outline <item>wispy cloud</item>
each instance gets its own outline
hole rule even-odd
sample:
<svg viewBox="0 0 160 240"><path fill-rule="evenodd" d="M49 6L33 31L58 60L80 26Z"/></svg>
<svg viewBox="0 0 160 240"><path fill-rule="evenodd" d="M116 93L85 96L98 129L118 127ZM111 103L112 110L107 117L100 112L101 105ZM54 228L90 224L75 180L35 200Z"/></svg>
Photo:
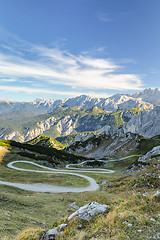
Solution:
<svg viewBox="0 0 160 240"><path fill-rule="evenodd" d="M0 79L0 82L17 82L17 79L7 78L9 79L2 79L4 78Z"/></svg>
<svg viewBox="0 0 160 240"><path fill-rule="evenodd" d="M78 91L56 91L42 88L38 88L24 87L10 86L0 85L0 90L2 90L6 92L13 92L17 93L22 92L29 94L39 93L48 94L60 95L65 96L69 96L74 97L85 94L90 96L93 97L97 97L102 98L100 97L107 98L111 96L110 94L102 93L90 92L90 91L86 93Z"/></svg>
<svg viewBox="0 0 160 240"><path fill-rule="evenodd" d="M8 92L13 92L17 93L20 92L24 92L30 94L37 93L54 94L66 96L68 95L71 96L75 96L80 95L83 93L81 92L63 91L57 91L41 88L43 89L33 88L25 87L9 86L0 85L0 90L2 90Z"/></svg>
<svg viewBox="0 0 160 240"><path fill-rule="evenodd" d="M109 22L110 20L110 19L106 13L102 13L98 15L100 16L98 17L100 21L105 22Z"/></svg>
<svg viewBox="0 0 160 240"><path fill-rule="evenodd" d="M122 72L125 67L115 63L112 59L102 58L97 58L86 54L74 55L67 51L61 50L57 48L50 48L42 45L38 45L26 44L25 51L23 51L23 48L13 50L13 46L6 46L7 51L2 51L0 54L0 75L6 82L13 81L17 79L21 82L22 87L17 88L17 87L11 89L16 92L16 88L20 91L30 92L30 88L26 88L22 85L24 81L30 83L35 84L40 82L45 85L49 84L53 86L56 84L63 86L68 86L72 88L78 89L77 94L79 91L79 89L85 90L85 88L87 92L94 90L95 92L97 89L102 90L112 89L119 90L134 90L141 89L142 83L140 76L133 74L118 73L118 71ZM32 89L32 92L38 92L42 91L41 89ZM52 90L49 90L50 93L54 93L57 91ZM4 86L0 86L0 90L4 90ZM21 54L16 54L16 51L23 53ZM33 81L28 81L27 77L32 80ZM74 95L70 92L67 92L71 95ZM43 92L48 90L43 89ZM8 52L10 48L12 50ZM63 96L64 94L60 92Z"/></svg>

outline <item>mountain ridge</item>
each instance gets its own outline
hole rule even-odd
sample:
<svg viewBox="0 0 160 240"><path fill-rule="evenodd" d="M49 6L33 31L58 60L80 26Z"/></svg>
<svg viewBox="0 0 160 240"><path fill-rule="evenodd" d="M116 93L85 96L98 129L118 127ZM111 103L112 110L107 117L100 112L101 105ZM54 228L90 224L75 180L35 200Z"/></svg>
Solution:
<svg viewBox="0 0 160 240"><path fill-rule="evenodd" d="M69 98L65 100L57 99L41 99L37 98L32 102L16 102L9 100L0 100L0 113L2 113L10 111L17 111L17 108L23 110L31 109L32 111L34 110L38 114L42 113L41 114L53 111L55 109L62 104L62 105L67 106L73 107L75 106L84 109L82 108L87 109L91 108L95 106L103 108L104 110L113 111L117 111L115 110L120 109L124 110L123 105L123 104L127 102L130 104L130 108L136 107L138 104L142 104L142 108L143 108L143 104L149 104L149 108L151 105L156 106L160 104L160 88L152 88L154 89L149 88L137 93L130 95L132 94L116 94L111 96L107 98L104 98L92 97L88 95L81 95L73 98Z"/></svg>
<svg viewBox="0 0 160 240"><path fill-rule="evenodd" d="M146 100L147 93L149 92L148 98L154 102L159 103L160 95L160 89L146 89L142 92L137 94L135 99L132 95L117 94L107 98L94 98L86 95L82 95L74 98L70 98L65 100L51 99L46 100L42 99L37 99L32 102L14 102L6 100L0 102L0 137L3 139L11 139L21 141L21 142L30 140L42 134L49 135L54 138L60 136L83 132L100 130L102 128L107 125L116 126L120 126L142 111L151 110L156 106L151 103L142 101L143 94ZM157 100L153 100L154 94Z"/></svg>

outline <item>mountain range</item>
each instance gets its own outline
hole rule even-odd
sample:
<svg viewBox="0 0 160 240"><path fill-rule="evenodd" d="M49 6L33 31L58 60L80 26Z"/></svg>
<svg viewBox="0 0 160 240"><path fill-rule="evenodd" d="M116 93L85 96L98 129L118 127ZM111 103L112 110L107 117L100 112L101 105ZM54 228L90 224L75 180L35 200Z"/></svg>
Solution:
<svg viewBox="0 0 160 240"><path fill-rule="evenodd" d="M95 106L102 108L104 110L111 111L124 110L137 107L139 105L142 110L147 107L147 106L151 108L160 104L160 89L158 88L152 89L150 88L132 95L124 94L116 94L112 96L107 98L103 98L91 97L87 95L82 95L74 98L70 98L65 100L57 99L37 99L32 102L15 102L8 100L0 100L0 115L9 113L14 112L26 112L25 117L27 114L30 116L42 114L54 111L57 107L62 106L78 107L80 109L89 109Z"/></svg>
<svg viewBox="0 0 160 240"><path fill-rule="evenodd" d="M112 96L108 98L94 98L86 95L82 95L77 97L64 100L53 100L37 99L32 102L15 102L7 100L0 101L0 138L16 140L22 142L30 140L42 134L49 135L53 138L71 134L75 134L85 132L90 132L99 131L108 124L113 127L120 126L132 119L136 115L144 111L151 110L155 107L160 104L160 89L156 88L157 89L146 89L143 91L132 95L118 94ZM132 124L130 122L130 129Z"/></svg>

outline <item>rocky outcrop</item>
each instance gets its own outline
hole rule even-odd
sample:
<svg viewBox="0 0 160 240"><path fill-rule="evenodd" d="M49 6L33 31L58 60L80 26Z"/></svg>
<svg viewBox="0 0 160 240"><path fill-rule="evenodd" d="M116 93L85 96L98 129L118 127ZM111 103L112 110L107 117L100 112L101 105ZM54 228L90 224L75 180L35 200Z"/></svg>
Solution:
<svg viewBox="0 0 160 240"><path fill-rule="evenodd" d="M155 136L160 135L160 106L158 106L153 109L154 110L142 112L134 117L127 123L122 126L124 127L119 127L115 128L111 126L107 125L101 129L100 133L95 135L82 137L81 136L77 137L76 141L72 142L67 149L71 153L79 155L84 155L90 158L98 158L115 156L122 151L126 154L132 149L132 150L136 148L138 144L139 135L148 138L157 137Z"/></svg>
<svg viewBox="0 0 160 240"><path fill-rule="evenodd" d="M90 138L86 141L75 142L73 143L68 147L65 149L70 153L85 156L89 158L94 158L99 159L118 156L122 153L129 154L129 152L133 150L137 147L138 143L138 135L130 133L123 134L122 129L118 129L120 130L116 132L113 131L115 130L111 128L108 135L104 132L96 136Z"/></svg>
<svg viewBox="0 0 160 240"><path fill-rule="evenodd" d="M135 116L127 123L123 126L123 130L125 134L126 133L129 132L138 134L147 138L151 138L157 135L160 135L160 106L158 106L153 109L154 110L149 111L145 111Z"/></svg>
<svg viewBox="0 0 160 240"><path fill-rule="evenodd" d="M82 141L83 142L90 138L96 136L92 133L87 133L89 134L80 134L76 135L76 136L74 140L74 142L70 142L70 145L69 143L68 147L76 142Z"/></svg>
<svg viewBox="0 0 160 240"><path fill-rule="evenodd" d="M36 125L37 126L32 129L27 130L24 134L24 139L27 140L27 139L29 140L34 138L42 134L46 131L50 129L55 123L56 119L53 117L51 117L47 119L37 123Z"/></svg>
<svg viewBox="0 0 160 240"><path fill-rule="evenodd" d="M96 215L99 213L101 213L101 214L105 212L109 206L109 205L104 204L100 204L96 202L92 202L88 204L82 207L81 207L75 212L68 217L68 221L70 221L72 218L77 217L84 220L90 220Z"/></svg>
<svg viewBox="0 0 160 240"><path fill-rule="evenodd" d="M137 98L142 100L143 101L148 102L154 105L155 106L156 106L160 105L160 88L151 88L147 89L143 90L145 91L139 92L137 93L132 95L133 98Z"/></svg>
<svg viewBox="0 0 160 240"><path fill-rule="evenodd" d="M67 116L63 118L58 122L57 127L58 133L59 131L61 135L67 135L71 134L74 130L74 124L72 118L69 116Z"/></svg>
<svg viewBox="0 0 160 240"><path fill-rule="evenodd" d="M32 139L42 134L46 131L50 129L55 123L56 119L53 117L51 117L47 119L39 122L38 121L35 127L30 129L31 128L25 128L24 132L22 133L21 133L18 131L13 131L9 133L3 132L0 137L6 140L10 140L19 139L19 141L24 142L24 141Z"/></svg>
<svg viewBox="0 0 160 240"><path fill-rule="evenodd" d="M146 160L151 159L151 158L156 156L159 155L160 155L160 146L157 146L155 147L150 151L141 157L136 161L141 162L146 162Z"/></svg>
<svg viewBox="0 0 160 240"><path fill-rule="evenodd" d="M107 209L110 206L105 204L100 204L96 202L92 202L80 208L75 212L68 217L68 222L75 217L77 217L81 219L89 221L90 220L99 213L103 214ZM66 223L64 223L54 228L47 231L46 231L41 235L40 240L49 240L51 239L56 240L58 235L60 235L67 226L68 224Z"/></svg>

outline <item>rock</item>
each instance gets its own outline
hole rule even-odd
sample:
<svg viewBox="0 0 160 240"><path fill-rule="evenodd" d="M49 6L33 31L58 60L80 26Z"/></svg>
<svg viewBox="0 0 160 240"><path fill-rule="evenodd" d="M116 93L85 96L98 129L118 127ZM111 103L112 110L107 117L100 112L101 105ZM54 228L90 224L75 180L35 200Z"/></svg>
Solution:
<svg viewBox="0 0 160 240"><path fill-rule="evenodd" d="M67 225L68 224L63 224L65 223L62 224L58 226L58 230L63 231L64 229Z"/></svg>
<svg viewBox="0 0 160 240"><path fill-rule="evenodd" d="M111 126L107 125L105 126L101 129L101 130L99 134L104 134L105 132L106 135L110 134Z"/></svg>
<svg viewBox="0 0 160 240"><path fill-rule="evenodd" d="M131 120L123 126L123 129L124 133L130 132L133 133L138 134L142 136L147 138L151 138L155 136L160 135L160 124L158 124L160 121L160 106L158 106L153 109L154 110L149 111L145 111L131 118Z"/></svg>
<svg viewBox="0 0 160 240"><path fill-rule="evenodd" d="M153 238L153 239L160 240L160 233L157 233Z"/></svg>
<svg viewBox="0 0 160 240"><path fill-rule="evenodd" d="M101 182L101 185L103 185L109 182L105 180Z"/></svg>
<svg viewBox="0 0 160 240"><path fill-rule="evenodd" d="M68 221L69 221L73 218L79 214L77 212L78 210L75 212L68 217Z"/></svg>
<svg viewBox="0 0 160 240"><path fill-rule="evenodd" d="M79 226L78 224L78 229L82 229L82 224L80 224Z"/></svg>
<svg viewBox="0 0 160 240"><path fill-rule="evenodd" d="M160 191L158 189L153 195L153 196L157 196L160 195Z"/></svg>
<svg viewBox="0 0 160 240"><path fill-rule="evenodd" d="M30 221L30 223L34 224L38 223L35 221Z"/></svg>
<svg viewBox="0 0 160 240"><path fill-rule="evenodd" d="M77 216L81 219L86 220L90 220L96 215L99 213L104 213L109 205L104 204L100 204L96 202L92 202L80 208L75 212L68 217L68 221L69 221L76 216Z"/></svg>
<svg viewBox="0 0 160 240"><path fill-rule="evenodd" d="M59 226L44 232L42 234L40 237L40 240L56 240L58 235L62 233L63 233L64 228L68 225L66 224L63 224L59 225Z"/></svg>
<svg viewBox="0 0 160 240"><path fill-rule="evenodd" d="M75 202L72 203L68 205L73 208L78 210L79 208L75 203Z"/></svg>
<svg viewBox="0 0 160 240"><path fill-rule="evenodd" d="M150 218L150 221L155 222L157 221L153 218Z"/></svg>
<svg viewBox="0 0 160 240"><path fill-rule="evenodd" d="M146 89L141 92L136 93L132 95L133 98L137 98L142 100L143 101L150 103L156 106L160 105L160 88L148 88L150 89Z"/></svg>
<svg viewBox="0 0 160 240"><path fill-rule="evenodd" d="M134 225L129 223L127 225L128 227L132 227Z"/></svg>
<svg viewBox="0 0 160 240"><path fill-rule="evenodd" d="M158 146L154 147L151 151L147 152L147 153L138 159L138 162L146 162L147 159L160 154L160 146Z"/></svg>
<svg viewBox="0 0 160 240"><path fill-rule="evenodd" d="M57 227L56 227L52 229L51 229L46 232L45 237L44 239L47 240L55 240L59 234L58 229L57 231Z"/></svg>

